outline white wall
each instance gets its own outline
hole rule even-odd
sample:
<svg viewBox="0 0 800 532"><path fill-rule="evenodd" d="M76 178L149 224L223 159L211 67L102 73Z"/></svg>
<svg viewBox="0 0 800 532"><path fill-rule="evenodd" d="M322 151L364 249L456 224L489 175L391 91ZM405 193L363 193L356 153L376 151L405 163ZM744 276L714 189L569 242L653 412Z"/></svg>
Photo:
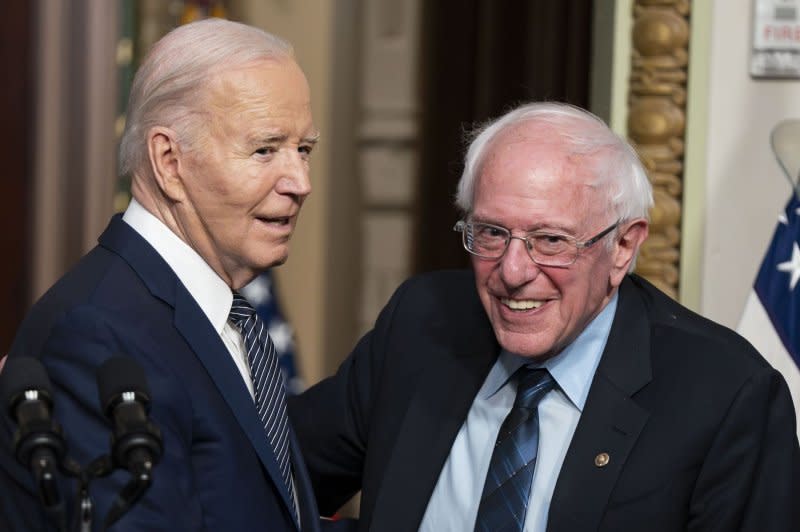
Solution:
<svg viewBox="0 0 800 532"><path fill-rule="evenodd" d="M772 126L786 118L800 118L800 81L756 80L750 78L748 66L752 36L752 0L713 0L712 15L708 20L709 42L706 130L705 175L694 172L687 178L704 180L705 206L699 217L704 222L699 289L699 310L709 318L732 327L738 323L745 301L775 226L778 214L790 196L790 188L770 150L769 137ZM695 33L702 28L694 27Z"/></svg>

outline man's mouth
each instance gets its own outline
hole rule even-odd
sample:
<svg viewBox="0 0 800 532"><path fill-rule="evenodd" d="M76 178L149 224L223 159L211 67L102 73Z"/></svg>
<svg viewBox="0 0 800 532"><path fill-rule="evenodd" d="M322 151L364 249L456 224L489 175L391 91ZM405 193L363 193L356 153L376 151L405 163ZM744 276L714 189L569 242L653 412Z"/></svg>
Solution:
<svg viewBox="0 0 800 532"><path fill-rule="evenodd" d="M286 216L288 217L257 217L258 220L264 223L281 226L288 225L291 221L292 217Z"/></svg>
<svg viewBox="0 0 800 532"><path fill-rule="evenodd" d="M512 310L521 311L539 308L545 302L540 300L526 299L516 299L504 298L500 297L500 302Z"/></svg>

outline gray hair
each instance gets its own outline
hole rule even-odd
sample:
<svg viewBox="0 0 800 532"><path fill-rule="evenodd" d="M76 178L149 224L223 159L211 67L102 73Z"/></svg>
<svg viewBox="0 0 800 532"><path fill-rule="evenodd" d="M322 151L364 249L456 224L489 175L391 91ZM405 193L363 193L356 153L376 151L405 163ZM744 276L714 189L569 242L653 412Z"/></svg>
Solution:
<svg viewBox="0 0 800 532"><path fill-rule="evenodd" d="M148 161L146 134L153 126L166 126L175 130L179 139L190 144L194 141L203 115L203 102L199 92L212 77L222 71L238 68L263 59L293 59L293 47L281 38L254 27L222 19L206 19L178 27L155 43L135 75L130 93L126 126L120 143L120 170L123 175L130 175L143 169Z"/></svg>
<svg viewBox="0 0 800 532"><path fill-rule="evenodd" d="M541 125L546 135L557 135L559 140L564 142L569 155L586 155L596 180L593 184L604 190L608 197L609 207L619 220L628 220L636 218L648 218L649 210L653 203L652 188L644 168L635 151L627 142L612 131L601 119L589 112L571 105L552 102L537 102L523 105L480 128L475 132L465 158L465 167L458 185L455 204L467 215L473 209L475 183L493 141L503 131L523 123L530 123L531 129Z"/></svg>

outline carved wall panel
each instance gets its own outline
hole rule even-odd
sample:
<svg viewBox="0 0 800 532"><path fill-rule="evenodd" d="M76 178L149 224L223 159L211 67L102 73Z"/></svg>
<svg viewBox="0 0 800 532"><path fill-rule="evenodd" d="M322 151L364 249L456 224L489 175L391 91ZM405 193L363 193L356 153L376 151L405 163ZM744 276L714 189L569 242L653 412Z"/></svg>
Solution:
<svg viewBox="0 0 800 532"><path fill-rule="evenodd" d="M363 242L361 270L363 274L359 323L362 333L371 328L377 315L396 288L410 274L412 220L414 204L419 101L417 93L419 12L420 0L374 0L362 2L362 60L359 135L357 148L362 195L361 213Z"/></svg>
<svg viewBox="0 0 800 532"><path fill-rule="evenodd" d="M633 7L632 64L629 90L628 136L639 153L653 185L655 205L651 214L650 238L643 244L636 271L676 299L679 292L679 280L682 188L685 127L686 119L686 90L688 63L690 0L635 0Z"/></svg>

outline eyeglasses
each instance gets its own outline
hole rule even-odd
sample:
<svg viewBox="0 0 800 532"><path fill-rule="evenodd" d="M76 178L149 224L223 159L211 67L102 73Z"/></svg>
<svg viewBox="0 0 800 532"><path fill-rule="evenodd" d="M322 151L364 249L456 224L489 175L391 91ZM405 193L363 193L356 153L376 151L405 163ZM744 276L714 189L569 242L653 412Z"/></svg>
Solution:
<svg viewBox="0 0 800 532"><path fill-rule="evenodd" d="M535 231L522 236L512 235L509 229L491 224L476 222L468 222L463 220L456 223L453 230L462 233L463 246L470 253L479 257L489 259L497 259L502 257L506 251L512 239L517 239L524 242L529 256L537 264L542 266L561 267L569 266L575 262L581 250L590 247L614 230L620 224L619 220L590 239L583 241L578 241L573 237L561 234Z"/></svg>

